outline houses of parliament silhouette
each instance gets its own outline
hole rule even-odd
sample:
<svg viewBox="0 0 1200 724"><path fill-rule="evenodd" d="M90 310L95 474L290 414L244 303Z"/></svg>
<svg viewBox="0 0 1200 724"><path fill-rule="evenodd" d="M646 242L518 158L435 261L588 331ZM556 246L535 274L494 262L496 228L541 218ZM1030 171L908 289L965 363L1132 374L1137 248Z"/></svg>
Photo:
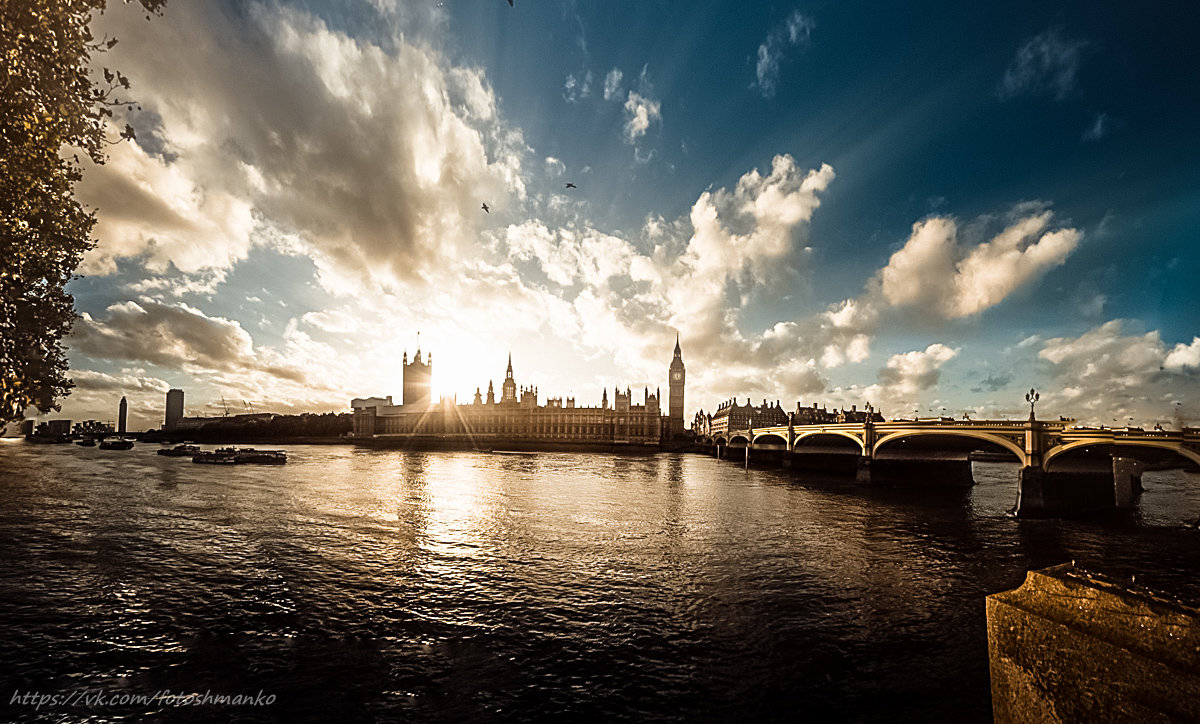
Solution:
<svg viewBox="0 0 1200 724"><path fill-rule="evenodd" d="M537 386L518 388L513 373L511 353L498 400L490 380L485 397L478 388L472 402L463 404L444 398L438 402L431 400L432 354L423 359L419 348L410 363L406 351L402 360L403 383L401 404L394 405L391 397L353 398L353 440L361 444L390 447L423 447L454 446L553 449L660 448L684 434L684 393L686 372L678 337L669 367L667 415L662 414L660 387L652 394L646 386L641 403L635 404L631 390L614 389L611 405L606 387L598 407L577 406L574 398L551 397L539 405Z"/></svg>

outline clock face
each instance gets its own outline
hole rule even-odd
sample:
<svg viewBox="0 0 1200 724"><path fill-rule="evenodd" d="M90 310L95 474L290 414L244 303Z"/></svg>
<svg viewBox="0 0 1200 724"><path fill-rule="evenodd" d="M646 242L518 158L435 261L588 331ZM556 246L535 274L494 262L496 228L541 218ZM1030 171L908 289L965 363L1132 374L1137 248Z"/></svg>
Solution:
<svg viewBox="0 0 1200 724"><path fill-rule="evenodd" d="M678 371L674 372L673 372L671 376L674 381L679 381L682 377L682 373Z"/></svg>

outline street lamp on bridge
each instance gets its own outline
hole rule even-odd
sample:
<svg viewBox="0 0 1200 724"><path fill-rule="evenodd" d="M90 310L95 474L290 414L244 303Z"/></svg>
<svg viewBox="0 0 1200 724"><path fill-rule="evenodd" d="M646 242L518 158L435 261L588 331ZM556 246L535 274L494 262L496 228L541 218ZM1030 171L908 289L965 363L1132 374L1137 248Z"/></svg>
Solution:
<svg viewBox="0 0 1200 724"><path fill-rule="evenodd" d="M1040 398L1040 394L1032 387L1029 392L1025 396L1025 400L1030 403L1031 410L1029 419L1031 422L1035 420L1034 408L1035 404Z"/></svg>

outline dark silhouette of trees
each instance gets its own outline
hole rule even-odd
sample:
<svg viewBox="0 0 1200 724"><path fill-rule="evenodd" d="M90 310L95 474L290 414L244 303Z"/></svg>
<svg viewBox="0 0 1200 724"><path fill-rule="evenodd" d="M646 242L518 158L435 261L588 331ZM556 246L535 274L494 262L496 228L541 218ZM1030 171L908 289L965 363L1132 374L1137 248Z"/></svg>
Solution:
<svg viewBox="0 0 1200 724"><path fill-rule="evenodd" d="M130 82L118 72L104 67L101 78L91 76L92 54L107 52L118 42L113 38L94 38L89 27L95 15L104 11L107 0L0 0L0 271L0 424L18 418L31 405L43 412L60 409L58 400L73 388L61 339L69 332L75 316L72 297L64 291L84 253L96 243L90 236L96 217L73 197L74 186L81 176L81 153L97 164L105 162L105 146L135 136L130 125L113 135L114 110L132 110L135 104L122 96ZM123 0L138 3L149 17L160 12L167 0Z"/></svg>

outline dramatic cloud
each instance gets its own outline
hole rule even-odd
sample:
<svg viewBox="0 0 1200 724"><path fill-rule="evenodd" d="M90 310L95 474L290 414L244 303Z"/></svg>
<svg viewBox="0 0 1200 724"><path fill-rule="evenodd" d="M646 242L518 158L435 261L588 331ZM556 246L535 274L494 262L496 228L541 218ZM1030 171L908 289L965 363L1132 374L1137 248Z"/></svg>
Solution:
<svg viewBox="0 0 1200 724"><path fill-rule="evenodd" d="M1025 93L1046 93L1054 96L1055 100L1064 100L1074 89L1082 52L1087 43L1061 37L1056 30L1050 30L1032 38L1019 48L999 84L998 91L1001 98L1009 98Z"/></svg>
<svg viewBox="0 0 1200 724"><path fill-rule="evenodd" d="M780 63L787 47L808 45L815 23L795 9L781 25L772 29L757 51L756 74L755 84L765 98L771 98L775 93L780 71Z"/></svg>
<svg viewBox="0 0 1200 724"><path fill-rule="evenodd" d="M959 243L957 222L947 217L932 217L914 225L912 234L903 247L893 255L880 274L880 288L885 301L894 306L913 306L945 318L956 318L973 315L997 304L1018 288L1038 278L1048 270L1062 264L1081 239L1081 232L1069 228L1046 231L1052 215L1048 210L1019 219L990 239L971 248L965 248Z"/></svg>
<svg viewBox="0 0 1200 724"><path fill-rule="evenodd" d="M268 244L262 225L291 238L317 262L326 284L389 284L419 282L431 267L454 262L460 251L474 245L481 199L505 209L523 199L522 162L528 151L520 135L498 118L495 97L480 69L451 66L436 50L398 35L386 47L345 35L304 12L269 4L249 4L231 19L227 5L184 3L170 9L171 21L157 24L153 36L113 28L122 39L112 59L139 81L139 98L149 114L132 116L145 145L130 144L116 148L112 163L88 173L80 189L81 199L100 208L100 247L86 260L86 271L110 270L113 258L146 255L159 269L169 261L184 270L225 266L244 256L256 237ZM160 63L158 47L173 47L172 63ZM130 13L115 14L107 22L132 22ZM161 120L144 128L146 118Z"/></svg>
<svg viewBox="0 0 1200 724"><path fill-rule="evenodd" d="M252 339L239 323L227 319L210 317L186 305L172 306L154 302L130 302L109 306L106 319L96 319L85 312L75 326L70 342L72 349L94 358L132 361L168 367L201 370L238 370L255 364Z"/></svg>

